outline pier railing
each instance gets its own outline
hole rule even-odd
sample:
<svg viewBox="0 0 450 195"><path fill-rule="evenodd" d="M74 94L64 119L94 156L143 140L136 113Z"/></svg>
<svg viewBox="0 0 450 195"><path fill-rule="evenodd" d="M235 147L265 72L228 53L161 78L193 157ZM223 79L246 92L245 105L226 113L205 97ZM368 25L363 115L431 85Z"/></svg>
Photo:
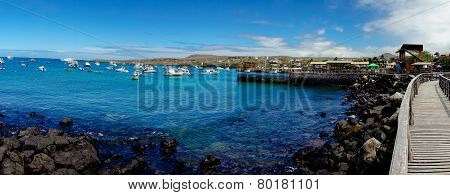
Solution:
<svg viewBox="0 0 450 195"><path fill-rule="evenodd" d="M448 75L441 74L440 76L439 74L439 85L442 90L449 100L450 100L450 74Z"/></svg>
<svg viewBox="0 0 450 195"><path fill-rule="evenodd" d="M404 175L408 173L408 162L411 158L410 132L409 130L410 126L414 124L414 113L412 107L413 102L415 97L418 93L419 88L421 84L436 79L438 75L436 74L425 73L417 76L409 83L400 107L398 117L398 123L397 132L393 154L391 163L390 172L391 175Z"/></svg>

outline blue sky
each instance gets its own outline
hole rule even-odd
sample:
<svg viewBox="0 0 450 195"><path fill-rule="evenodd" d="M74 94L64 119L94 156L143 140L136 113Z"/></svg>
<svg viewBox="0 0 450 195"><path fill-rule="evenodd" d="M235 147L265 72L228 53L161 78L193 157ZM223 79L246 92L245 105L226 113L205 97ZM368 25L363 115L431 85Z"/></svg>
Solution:
<svg viewBox="0 0 450 195"><path fill-rule="evenodd" d="M385 52L393 52L404 42L415 42L428 44L430 49L448 51L450 40L442 36L428 43L430 35L420 32L408 21L399 21L425 9L443 3L442 5L420 15L415 19L424 17L437 18L448 17L447 11L450 7L444 0L430 0L425 4L419 0L410 0L408 6L414 6L410 12L400 13L394 11L396 7L404 7L405 0L316 0L312 1L290 0L149 0L77 0L0 0L0 23L2 27L0 39L0 56L6 55L36 57L53 57L58 58L69 56L86 59L99 58L113 58L118 59L168 57L184 57L191 54L241 55L285 55L302 57L309 56L328 56L349 57L378 55ZM430 24L441 32L449 33L450 29L443 27L439 22ZM406 35L407 32L415 31L415 35ZM399 31L396 27L408 29Z"/></svg>

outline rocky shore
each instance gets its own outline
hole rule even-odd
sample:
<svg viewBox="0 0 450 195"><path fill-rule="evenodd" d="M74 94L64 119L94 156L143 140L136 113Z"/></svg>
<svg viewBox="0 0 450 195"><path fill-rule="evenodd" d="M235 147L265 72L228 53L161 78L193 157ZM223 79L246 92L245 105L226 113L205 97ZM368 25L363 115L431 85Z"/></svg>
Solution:
<svg viewBox="0 0 450 195"><path fill-rule="evenodd" d="M343 104L352 104L347 112L348 118L336 123L332 139L329 139L322 147L305 147L292 156L292 160L295 167L294 174L388 174L396 136L398 112L403 96L411 77L395 75L365 75L356 80L355 84L349 87L347 98L343 100ZM326 139L327 136L320 136Z"/></svg>

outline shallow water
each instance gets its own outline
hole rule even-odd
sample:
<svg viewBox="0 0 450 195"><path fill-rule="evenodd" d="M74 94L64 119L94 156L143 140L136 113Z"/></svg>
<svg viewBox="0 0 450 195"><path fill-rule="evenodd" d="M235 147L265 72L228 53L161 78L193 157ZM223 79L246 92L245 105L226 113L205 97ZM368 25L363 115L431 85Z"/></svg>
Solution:
<svg viewBox="0 0 450 195"><path fill-rule="evenodd" d="M39 126L44 128L57 127L59 119L70 116L75 122L74 127L64 130L75 133L88 133L101 140L109 140L145 137L158 137L165 136L176 138L180 143L175 157L181 159L191 166L197 166L200 159L209 154L217 156L225 161L238 161L250 166L270 166L288 160L297 149L316 142L320 131L332 131L333 122L343 116L342 112L347 108L340 103L345 91L338 88L324 87L307 87L276 84L246 83L237 82L237 73L234 69L231 73L221 70L219 75L202 75L198 69L190 68L194 76L185 76L178 78L163 76L164 68L158 65L156 74L148 74L136 82L131 79L134 70L132 66L126 66L130 73L120 73L104 69L110 64L103 63L99 66L92 65L93 70L102 72L102 74L76 70L65 72L66 65L58 60L42 59L35 63L24 62L30 66L23 69L20 65L24 59L16 58L12 62L5 58L7 70L0 71L0 112L6 116L1 120L8 124L24 126ZM43 120L28 117L28 112L36 112L45 116ZM153 160L152 165L163 168L163 163ZM47 72L37 71L40 65L46 66ZM320 118L320 112L326 112L328 117ZM103 147L100 152L109 150Z"/></svg>

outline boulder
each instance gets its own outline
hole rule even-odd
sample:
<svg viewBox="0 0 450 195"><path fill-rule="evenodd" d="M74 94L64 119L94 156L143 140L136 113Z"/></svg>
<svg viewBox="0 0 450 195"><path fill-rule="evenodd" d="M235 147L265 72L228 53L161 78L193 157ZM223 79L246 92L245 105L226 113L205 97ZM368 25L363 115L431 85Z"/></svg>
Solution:
<svg viewBox="0 0 450 195"><path fill-rule="evenodd" d="M347 163L343 162L339 163L337 166L338 172L346 173L349 169L349 165Z"/></svg>
<svg viewBox="0 0 450 195"><path fill-rule="evenodd" d="M41 132L39 128L33 127L29 127L24 130L21 130L18 134L18 136L19 138L24 137L28 137L33 136L40 135Z"/></svg>
<svg viewBox="0 0 450 195"><path fill-rule="evenodd" d="M52 137L59 136L63 136L64 134L64 132L60 130L54 129L49 129L47 133L47 136Z"/></svg>
<svg viewBox="0 0 450 195"><path fill-rule="evenodd" d="M321 118L325 118L327 115L327 113L323 112L321 112L320 115Z"/></svg>
<svg viewBox="0 0 450 195"><path fill-rule="evenodd" d="M207 159L202 160L200 164L200 168L201 174L210 174L216 170L216 169L221 163L220 159L217 158L213 156L209 155L205 158Z"/></svg>
<svg viewBox="0 0 450 195"><path fill-rule="evenodd" d="M161 152L165 155L169 155L174 153L176 150L177 144L178 144L176 140L174 139L165 139L160 142L160 148Z"/></svg>
<svg viewBox="0 0 450 195"><path fill-rule="evenodd" d="M96 148L92 144L84 140L76 144L72 144L68 146L63 150L55 152L51 154L53 158L56 165L61 167L75 169L77 172L85 174L91 174L95 171L99 169L100 161L98 157Z"/></svg>
<svg viewBox="0 0 450 195"><path fill-rule="evenodd" d="M5 145L2 145L0 148L0 163L2 161L8 149L9 148Z"/></svg>
<svg viewBox="0 0 450 195"><path fill-rule="evenodd" d="M47 155L43 153L39 153L34 156L32 161L28 166L29 169L31 173L38 174L46 173L48 174L55 170L55 164L52 158Z"/></svg>
<svg viewBox="0 0 450 195"><path fill-rule="evenodd" d="M403 99L404 95L402 93L396 92L396 93L391 96L390 95L390 100L394 103L398 105L400 105Z"/></svg>
<svg viewBox="0 0 450 195"><path fill-rule="evenodd" d="M63 119L59 122L59 125L64 128L71 127L73 124L73 119L69 118L65 118Z"/></svg>
<svg viewBox="0 0 450 195"><path fill-rule="evenodd" d="M141 174L148 169L148 163L144 160L146 159L142 158L138 157L139 158L135 158L128 162L117 167L111 168L106 170L101 174L112 175L124 175Z"/></svg>
<svg viewBox="0 0 450 195"><path fill-rule="evenodd" d="M16 152L6 152L6 154L3 161L2 160L0 168L1 167L2 167L1 174L8 175L21 175L25 174L25 172L23 160L22 156Z"/></svg>
<svg viewBox="0 0 450 195"><path fill-rule="evenodd" d="M376 139L374 138L370 138L372 139L367 140L363 145L360 152L363 154L363 159L367 164L371 164L375 162L377 159L377 150L381 147L381 143Z"/></svg>
<svg viewBox="0 0 450 195"><path fill-rule="evenodd" d="M375 139L380 140L382 142L386 140L386 135L383 131L379 130L378 130L376 131L375 131L374 135L373 135Z"/></svg>

